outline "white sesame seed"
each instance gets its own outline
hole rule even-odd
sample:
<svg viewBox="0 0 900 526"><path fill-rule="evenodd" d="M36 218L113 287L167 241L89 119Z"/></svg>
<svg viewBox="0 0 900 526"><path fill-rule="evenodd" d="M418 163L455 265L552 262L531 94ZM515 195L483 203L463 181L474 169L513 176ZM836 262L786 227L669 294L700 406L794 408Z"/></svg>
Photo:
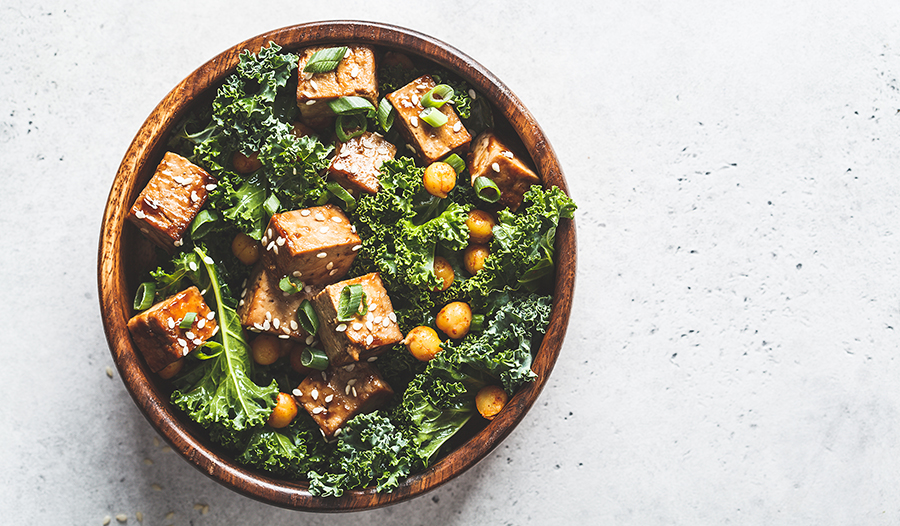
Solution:
<svg viewBox="0 0 900 526"><path fill-rule="evenodd" d="M206 319L204 318L200 318L197 322L197 328L200 329L204 328L206 324Z"/></svg>
<svg viewBox="0 0 900 526"><path fill-rule="evenodd" d="M134 216L139 219L142 219L146 217L146 214L141 210L139 210L135 212Z"/></svg>
<svg viewBox="0 0 900 526"><path fill-rule="evenodd" d="M102 522L103 526L107 526L111 521L111 517L108 515L106 516L105 516Z"/></svg>
<svg viewBox="0 0 900 526"><path fill-rule="evenodd" d="M194 333L190 331L188 331L184 334L187 338L188 339L193 340L195 337Z"/></svg>
<svg viewBox="0 0 900 526"><path fill-rule="evenodd" d="M316 100L309 100L304 103L308 106L314 105L316 102Z"/></svg>
<svg viewBox="0 0 900 526"><path fill-rule="evenodd" d="M338 271L338 269L333 269L329 272L329 276L334 276Z"/></svg>
<svg viewBox="0 0 900 526"><path fill-rule="evenodd" d="M192 202L196 202L200 200L200 199L196 191L192 191L190 197Z"/></svg>
<svg viewBox="0 0 900 526"><path fill-rule="evenodd" d="M383 328L384 327L388 327L391 323L391 321L389 318L385 317L382 323Z"/></svg>
<svg viewBox="0 0 900 526"><path fill-rule="evenodd" d="M346 385L345 388L345 395L349 395L351 387L350 385Z"/></svg>
<svg viewBox="0 0 900 526"><path fill-rule="evenodd" d="M215 264L214 260L210 257L209 256L205 256L203 259L204 262L210 265L211 265Z"/></svg>
<svg viewBox="0 0 900 526"><path fill-rule="evenodd" d="M267 246L266 250L268 251L272 250L275 246L275 242L273 241L267 245Z"/></svg>
<svg viewBox="0 0 900 526"><path fill-rule="evenodd" d="M353 53L350 47L349 49L349 46L345 53L344 57L345 59L350 57Z"/></svg>
<svg viewBox="0 0 900 526"><path fill-rule="evenodd" d="M146 228L145 227L141 227L140 230L142 232L145 234L149 234L149 230ZM175 246L178 246L177 242L175 242Z"/></svg>
<svg viewBox="0 0 900 526"><path fill-rule="evenodd" d="M333 262L329 262L326 266L327 269L330 270L334 268L334 264Z"/></svg>
<svg viewBox="0 0 900 526"><path fill-rule="evenodd" d="M314 388L310 393L310 397L311 396L313 400L318 400L318 390Z"/></svg>
<svg viewBox="0 0 900 526"><path fill-rule="evenodd" d="M272 319L272 314L270 311L266 311L265 315L265 319L271 321Z"/></svg>
<svg viewBox="0 0 900 526"><path fill-rule="evenodd" d="M500 168L498 163L495 162L491 164L491 166L492 170L496 172L500 172Z"/></svg>
<svg viewBox="0 0 900 526"><path fill-rule="evenodd" d="M361 330L363 326L362 324L358 322L354 322L352 326L353 329L357 331Z"/></svg>
<svg viewBox="0 0 900 526"><path fill-rule="evenodd" d="M321 252L317 254L317 258L321 258L320 259L327 257L327 252Z"/></svg>
<svg viewBox="0 0 900 526"><path fill-rule="evenodd" d="M328 226L324 226L319 229L319 232L323 234L327 234L329 232L329 228Z"/></svg>
<svg viewBox="0 0 900 526"><path fill-rule="evenodd" d="M333 216L332 215L331 220L336 223L340 223L342 222L342 218L339 216Z"/></svg>
<svg viewBox="0 0 900 526"><path fill-rule="evenodd" d="M206 316L207 320L213 320L215 317L215 313L214 311L210 311Z"/></svg>
<svg viewBox="0 0 900 526"><path fill-rule="evenodd" d="M412 116L410 119L410 124L414 127L418 127L418 117L416 116Z"/></svg>
<svg viewBox="0 0 900 526"><path fill-rule="evenodd" d="M347 325L343 323L341 323L335 327L335 331L338 332L342 332L346 331L347 327Z"/></svg>
<svg viewBox="0 0 900 526"><path fill-rule="evenodd" d="M352 246L352 251L354 251L354 252L359 250L363 247L362 246L361 244L357 245L356 244L353 248Z"/></svg>
<svg viewBox="0 0 900 526"><path fill-rule="evenodd" d="M274 246L273 249L273 253L277 255L278 253L278 246Z"/></svg>
<svg viewBox="0 0 900 526"><path fill-rule="evenodd" d="M352 233L356 233L357 231L355 225L351 225L351 231Z"/></svg>
<svg viewBox="0 0 900 526"><path fill-rule="evenodd" d="M389 312L388 315L387 315L390 320L391 321L395 323L397 322L397 318L395 313L393 312Z"/></svg>
<svg viewBox="0 0 900 526"><path fill-rule="evenodd" d="M289 325L291 330L298 330L299 325L298 324L296 320L290 320L290 324Z"/></svg>
<svg viewBox="0 0 900 526"><path fill-rule="evenodd" d="M293 388L292 394L295 396L302 396L303 393L302 392L299 388L295 388L294 390Z"/></svg>
<svg viewBox="0 0 900 526"><path fill-rule="evenodd" d="M469 89L468 92L469 95L472 100L476 100L477 96L475 91L473 89Z"/></svg>
<svg viewBox="0 0 900 526"><path fill-rule="evenodd" d="M194 344L198 346L202 345L203 344L203 340L199 338L195 338L193 341Z"/></svg>
<svg viewBox="0 0 900 526"><path fill-rule="evenodd" d="M371 332L374 331L374 327L372 321L373 320L367 320L366 324L366 328Z"/></svg>
<svg viewBox="0 0 900 526"><path fill-rule="evenodd" d="M512 152L511 152L507 150L503 150L505 151L501 151L501 155L502 155L510 159L513 159L514 156L513 156Z"/></svg>
<svg viewBox="0 0 900 526"><path fill-rule="evenodd" d="M272 320L272 324L275 329L279 329L281 323L279 319L277 318L276 318Z"/></svg>
<svg viewBox="0 0 900 526"><path fill-rule="evenodd" d="M354 386L357 381L357 379L353 378L352 378L348 380L347 385Z"/></svg>
<svg viewBox="0 0 900 526"><path fill-rule="evenodd" d="M263 326L259 323L257 322L253 324L253 328L255 328L259 330L262 330L263 328Z"/></svg>
<svg viewBox="0 0 900 526"><path fill-rule="evenodd" d="M282 246L285 244L285 240L282 236L278 236L275 241L276 245L278 246Z"/></svg>
<svg viewBox="0 0 900 526"><path fill-rule="evenodd" d="M281 339L289 339L290 337L290 335L288 334L278 334L278 338Z"/></svg>
<svg viewBox="0 0 900 526"><path fill-rule="evenodd" d="M245 305L245 301L244 299L240 299L239 304L239 306L243 306Z"/></svg>
<svg viewBox="0 0 900 526"><path fill-rule="evenodd" d="M310 335L305 339L306 346L307 345L312 345L315 340L314 336Z"/></svg>
<svg viewBox="0 0 900 526"><path fill-rule="evenodd" d="M325 216L321 212L317 212L315 216L315 220L320 222L325 221Z"/></svg>
<svg viewBox="0 0 900 526"><path fill-rule="evenodd" d="M185 347L187 346L187 342L186 340L182 338L178 338L177 341L177 342L181 347Z"/></svg>
<svg viewBox="0 0 900 526"><path fill-rule="evenodd" d="M190 270L195 271L199 270L198 269L198 266L196 262L190 260L189 265Z"/></svg>
<svg viewBox="0 0 900 526"><path fill-rule="evenodd" d="M271 228L268 228L266 232L266 236L269 238L273 237L273 232Z"/></svg>
<svg viewBox="0 0 900 526"><path fill-rule="evenodd" d="M325 403L330 403L333 399L334 395L332 394L328 394L324 399Z"/></svg>
<svg viewBox="0 0 900 526"><path fill-rule="evenodd" d="M260 241L262 245L267 245L268 243L268 238L265 236L263 236Z"/></svg>
<svg viewBox="0 0 900 526"><path fill-rule="evenodd" d="M183 245L183 239L177 239L173 244L174 246L179 247Z"/></svg>
<svg viewBox="0 0 900 526"><path fill-rule="evenodd" d="M205 187L207 191L212 191L216 189L217 188L217 184L207 184Z"/></svg>
<svg viewBox="0 0 900 526"><path fill-rule="evenodd" d="M324 382L327 382L327 376L325 372L326 371L321 371L321 376Z"/></svg>
<svg viewBox="0 0 900 526"><path fill-rule="evenodd" d="M325 409L325 408L321 406L317 406L319 407L315 407L312 411L312 414L319 414L326 410Z"/></svg>
<svg viewBox="0 0 900 526"><path fill-rule="evenodd" d="M264 321L262 325L262 329L265 331L268 331L271 327L271 325L269 321L267 320L265 321Z"/></svg>
<svg viewBox="0 0 900 526"><path fill-rule="evenodd" d="M113 371L111 367L107 366L106 369L106 373L109 378L112 378L113 376Z"/></svg>
<svg viewBox="0 0 900 526"><path fill-rule="evenodd" d="M283 324L285 325L282 325L282 331L286 334L284 335L289 335L291 331L291 329L287 324Z"/></svg>
<svg viewBox="0 0 900 526"><path fill-rule="evenodd" d="M366 345L370 345L372 344L374 339L372 335L371 334L366 337Z"/></svg>
<svg viewBox="0 0 900 526"><path fill-rule="evenodd" d="M182 350L182 356L186 356L188 355L190 351L189 351L188 347L184 346Z"/></svg>
<svg viewBox="0 0 900 526"><path fill-rule="evenodd" d="M300 211L300 215L304 217L308 216L311 214L310 210L306 209L304 209Z"/></svg>
<svg viewBox="0 0 900 526"><path fill-rule="evenodd" d="M355 364L352 363L344 367L344 370L348 372L352 372L355 368Z"/></svg>
<svg viewBox="0 0 900 526"><path fill-rule="evenodd" d="M127 515L123 514L117 514L115 517L118 522L122 522L123 523L127 521Z"/></svg>
<svg viewBox="0 0 900 526"><path fill-rule="evenodd" d="M377 324L381 323L381 322L383 318L382 316L376 316L373 320L374 323Z"/></svg>
<svg viewBox="0 0 900 526"><path fill-rule="evenodd" d="M340 428L336 429L333 435L335 437L336 437L341 434L342 430L343 429Z"/></svg>
<svg viewBox="0 0 900 526"><path fill-rule="evenodd" d="M453 128L452 128L455 133L457 133L461 130L462 126L461 122L456 122L453 126Z"/></svg>
<svg viewBox="0 0 900 526"><path fill-rule="evenodd" d="M294 271L292 274L293 276L298 278L302 277L302 273L299 271Z"/></svg>
<svg viewBox="0 0 900 526"><path fill-rule="evenodd" d="M419 97L414 93L410 95L410 99L413 104L416 105L419 103Z"/></svg>
<svg viewBox="0 0 900 526"><path fill-rule="evenodd" d="M167 321L167 324L170 329L172 329L175 327L175 323L173 318L169 317Z"/></svg>
<svg viewBox="0 0 900 526"><path fill-rule="evenodd" d="M312 286L308 285L307 284L304 288L304 292L308 294L312 292Z"/></svg>
<svg viewBox="0 0 900 526"><path fill-rule="evenodd" d="M378 357L376 356L372 356L367 359L367 362L372 362L376 361Z"/></svg>
<svg viewBox="0 0 900 526"><path fill-rule="evenodd" d="M357 391L355 387L353 387L351 388L353 395L353 397L357 397Z"/></svg>

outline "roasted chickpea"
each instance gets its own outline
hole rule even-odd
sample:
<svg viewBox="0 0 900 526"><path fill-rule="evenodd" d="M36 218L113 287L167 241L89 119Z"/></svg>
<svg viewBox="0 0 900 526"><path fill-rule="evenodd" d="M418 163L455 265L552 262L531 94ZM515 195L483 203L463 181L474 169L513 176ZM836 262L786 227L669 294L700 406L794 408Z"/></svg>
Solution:
<svg viewBox="0 0 900 526"><path fill-rule="evenodd" d="M438 314L436 318L436 324L439 329L453 339L459 339L463 337L468 333L472 319L472 313L471 309L467 303L457 301L445 305Z"/></svg>
<svg viewBox="0 0 900 526"><path fill-rule="evenodd" d="M259 260L260 254L260 247L258 242L246 234L241 232L236 235L232 243L232 251L235 257L244 264L249 266L254 264Z"/></svg>
<svg viewBox="0 0 900 526"><path fill-rule="evenodd" d="M444 257L438 256L434 258L433 270L436 277L443 280L443 284L438 290L446 290L451 286L454 280L455 276L454 270L448 261Z"/></svg>
<svg viewBox="0 0 900 526"><path fill-rule="evenodd" d="M423 182L426 190L431 194L440 198L446 198L451 190L455 187L456 181L456 172L451 165L443 162L434 162L427 167L423 176Z"/></svg>
<svg viewBox="0 0 900 526"><path fill-rule="evenodd" d="M164 379L169 379L175 376L182 368L184 363L184 359L178 359L167 366L158 372L159 376Z"/></svg>
<svg viewBox="0 0 900 526"><path fill-rule="evenodd" d="M278 395L276 405L271 414L268 420L268 424L274 428L283 428L289 425L297 415L298 411L297 405L293 397L287 393L279 392Z"/></svg>
<svg viewBox="0 0 900 526"><path fill-rule="evenodd" d="M411 330L407 335L404 341L411 354L419 361L429 361L439 354L442 350L440 346L441 342L435 330L427 326L420 326Z"/></svg>
<svg viewBox="0 0 900 526"><path fill-rule="evenodd" d="M496 224L491 214L485 211L476 209L469 212L466 222L469 232L470 241L474 243L484 244L488 243L493 237L492 229Z"/></svg>
<svg viewBox="0 0 900 526"><path fill-rule="evenodd" d="M257 170L262 167L262 163L258 160L258 153L254 153L249 156L247 156L240 152L235 152L232 158L232 163L236 172L243 174L248 174Z"/></svg>
<svg viewBox="0 0 900 526"><path fill-rule="evenodd" d="M491 420L501 411L508 401L508 395L500 386L494 385L488 385L481 389L476 395L475 401L477 410L486 420Z"/></svg>
<svg viewBox="0 0 900 526"><path fill-rule="evenodd" d="M301 359L305 347L300 345L294 345L290 351L289 362L292 369L296 372L302 374L308 374L314 370L303 365Z"/></svg>
<svg viewBox="0 0 900 526"><path fill-rule="evenodd" d="M474 274L483 268L485 260L489 257L490 252L488 246L483 244L473 243L466 248L464 252L464 267L469 273Z"/></svg>
<svg viewBox="0 0 900 526"><path fill-rule="evenodd" d="M251 343L251 354L253 359L257 364L264 365L269 365L275 362L280 356L281 341L277 337L271 334L259 334Z"/></svg>

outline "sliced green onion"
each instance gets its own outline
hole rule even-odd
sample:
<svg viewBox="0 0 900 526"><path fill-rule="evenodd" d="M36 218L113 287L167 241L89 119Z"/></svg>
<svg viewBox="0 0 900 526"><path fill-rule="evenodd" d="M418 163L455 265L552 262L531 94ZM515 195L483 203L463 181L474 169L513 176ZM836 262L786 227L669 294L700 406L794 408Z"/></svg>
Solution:
<svg viewBox="0 0 900 526"><path fill-rule="evenodd" d="M394 108L388 99L382 98L377 110L377 121L379 125L384 132L388 132L392 128L396 112L395 112Z"/></svg>
<svg viewBox="0 0 900 526"><path fill-rule="evenodd" d="M224 352L225 348L221 343L214 341L205 341L202 345L195 349L192 355L199 360L207 360L218 356ZM212 350L212 355L202 351L206 349Z"/></svg>
<svg viewBox="0 0 900 526"><path fill-rule="evenodd" d="M482 200L491 203L496 203L500 198L501 193L497 185L490 179L482 176L481 176L476 178L473 185L477 196Z"/></svg>
<svg viewBox="0 0 900 526"><path fill-rule="evenodd" d="M212 226L219 218L215 212L204 209L197 214L190 227L190 234L192 239L200 239L210 232Z"/></svg>
<svg viewBox="0 0 900 526"><path fill-rule="evenodd" d="M367 120L365 116L361 114L351 114L347 115L339 115L336 120L335 127L335 131L338 139L342 142L346 142L353 138L363 134L367 129ZM348 133L345 129L345 125L351 130L356 130Z"/></svg>
<svg viewBox="0 0 900 526"><path fill-rule="evenodd" d="M420 101L421 105L426 108L432 107L439 108L454 97L454 91L451 86L444 84L439 84L433 88L423 96Z"/></svg>
<svg viewBox="0 0 900 526"><path fill-rule="evenodd" d="M419 118L432 127L439 127L445 124L448 120L446 115L438 109L433 107L427 107L419 114Z"/></svg>
<svg viewBox="0 0 900 526"><path fill-rule="evenodd" d="M145 282L140 284L137 290L133 305L135 310L145 310L152 306L155 298L156 288L156 282Z"/></svg>
<svg viewBox="0 0 900 526"><path fill-rule="evenodd" d="M310 301L308 300L303 300L297 310L297 318L300 325L309 335L315 335L320 325L318 317Z"/></svg>
<svg viewBox="0 0 900 526"><path fill-rule="evenodd" d="M316 51L309 59L303 69L304 72L321 73L334 70L345 56L348 49L347 47L336 47L334 48L329 48Z"/></svg>
<svg viewBox="0 0 900 526"><path fill-rule="evenodd" d="M179 328L186 329L190 328L193 324L196 318L197 314L194 312L187 312L179 324Z"/></svg>
<svg viewBox="0 0 900 526"><path fill-rule="evenodd" d="M267 198L263 204L263 208L270 217L276 215L282 204L274 193Z"/></svg>
<svg viewBox="0 0 900 526"><path fill-rule="evenodd" d="M345 96L333 100L329 100L328 104L335 115L369 114L373 114L377 111L373 104L367 99L357 96Z"/></svg>
<svg viewBox="0 0 900 526"><path fill-rule="evenodd" d="M474 314L470 323L470 331L476 331L474 332L482 331L484 324L485 316L481 314Z"/></svg>
<svg viewBox="0 0 900 526"><path fill-rule="evenodd" d="M345 205L345 210L352 212L356 207L356 199L344 188L336 182L333 181L326 184L327 189L335 196L343 201Z"/></svg>
<svg viewBox="0 0 900 526"><path fill-rule="evenodd" d="M358 284L355 284L346 286L341 290L337 312L337 317L338 321L347 321L351 320L358 314L363 315L367 313L368 308L365 294L362 285Z"/></svg>
<svg viewBox="0 0 900 526"><path fill-rule="evenodd" d="M460 156L454 153L448 156L443 162L451 165L454 169L458 175L467 168L463 160Z"/></svg>
<svg viewBox="0 0 900 526"><path fill-rule="evenodd" d="M321 350L313 348L305 348L301 354L301 363L303 366L318 370L325 370L329 364L328 356Z"/></svg>
<svg viewBox="0 0 900 526"><path fill-rule="evenodd" d="M298 279L292 276L284 276L279 283L279 288L284 292L290 294L294 294L302 291L304 284Z"/></svg>

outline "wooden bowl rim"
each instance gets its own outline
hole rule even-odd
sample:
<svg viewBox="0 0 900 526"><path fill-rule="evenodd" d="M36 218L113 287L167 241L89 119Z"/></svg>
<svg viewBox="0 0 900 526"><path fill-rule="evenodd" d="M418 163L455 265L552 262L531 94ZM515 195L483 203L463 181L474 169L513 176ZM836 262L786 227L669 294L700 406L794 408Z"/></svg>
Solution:
<svg viewBox="0 0 900 526"><path fill-rule="evenodd" d="M306 482L294 482L271 477L207 449L181 420L186 418L163 397L148 376L148 371L132 344L126 324L132 314L131 293L126 288L126 270L121 263L122 232L138 174L150 159L151 153L198 96L217 85L236 68L241 50L255 51L272 41L287 49L332 42L358 42L413 53L459 74L499 110L520 136L547 185L555 185L568 193L567 184L555 153L532 115L507 87L476 61L444 42L415 31L388 24L347 20L335 20L294 25L264 33L229 48L196 69L165 96L144 122L129 147L116 174L105 208L98 253L98 287L104 329L113 359L128 391L141 411L168 443L200 471L227 487L262 502L293 509L311 511L344 511L370 509L397 503L432 490L467 470L494 449L519 423L545 385L561 349L571 309L575 277L576 253L574 221L564 219L557 232L557 269L552 320L532 366L539 378L521 389L498 416L472 438L421 473L409 476L394 492L379 494L372 488L348 491L341 498L311 496Z"/></svg>

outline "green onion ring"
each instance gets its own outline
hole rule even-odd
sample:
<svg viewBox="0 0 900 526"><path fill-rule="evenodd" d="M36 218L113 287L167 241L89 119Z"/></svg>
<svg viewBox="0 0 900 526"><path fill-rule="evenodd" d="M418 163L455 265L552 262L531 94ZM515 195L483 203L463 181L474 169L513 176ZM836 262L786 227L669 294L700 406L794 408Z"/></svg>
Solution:
<svg viewBox="0 0 900 526"><path fill-rule="evenodd" d="M313 348L305 348L301 354L301 364L306 367L321 371L326 369L329 364L328 356L321 350Z"/></svg>
<svg viewBox="0 0 900 526"><path fill-rule="evenodd" d="M356 199L344 188L337 182L332 181L326 184L327 189L336 197L345 203L345 208L349 213L356 209Z"/></svg>
<svg viewBox="0 0 900 526"><path fill-rule="evenodd" d="M345 57L348 47L335 47L318 50L311 55L303 69L304 72L319 73L327 72L336 69L341 60Z"/></svg>
<svg viewBox="0 0 900 526"><path fill-rule="evenodd" d="M342 142L346 142L355 137L362 135L367 130L367 120L365 116L361 114L350 114L346 115L339 115L336 120L335 127L335 131L338 139ZM355 129L355 131L348 134L344 128L345 124L350 125L350 129Z"/></svg>
<svg viewBox="0 0 900 526"><path fill-rule="evenodd" d="M183 329L187 329L191 327L196 319L197 313L195 312L189 312L184 315L183 319L179 323L179 328Z"/></svg>
<svg viewBox="0 0 900 526"><path fill-rule="evenodd" d="M446 124L447 120L448 120L446 115L438 109L433 107L426 107L419 115L420 119L431 126L436 128Z"/></svg>
<svg viewBox="0 0 900 526"><path fill-rule="evenodd" d="M454 153L445 158L443 162L451 165L454 169L458 175L467 168L463 159L458 155Z"/></svg>
<svg viewBox="0 0 900 526"><path fill-rule="evenodd" d="M337 317L338 321L348 321L353 319L361 311L360 306L365 295L361 284L354 284L346 286L341 290L337 312ZM360 313L365 315L365 312Z"/></svg>
<svg viewBox="0 0 900 526"><path fill-rule="evenodd" d="M156 286L155 282L143 282L138 288L134 301L134 310L145 310L152 306L155 298Z"/></svg>
<svg viewBox="0 0 900 526"><path fill-rule="evenodd" d="M439 84L426 93L420 100L421 105L426 108L432 107L439 108L454 97L454 91L452 87L446 84Z"/></svg>
<svg viewBox="0 0 900 526"><path fill-rule="evenodd" d="M377 121L379 125L384 132L387 132L393 127L394 117L396 113L392 105L388 99L383 98L378 106L377 115Z"/></svg>
<svg viewBox="0 0 900 526"><path fill-rule="evenodd" d="M308 300L303 300L297 310L297 318L300 325L308 334L313 335L317 333L320 323L318 317L310 301Z"/></svg>
<svg viewBox="0 0 900 526"><path fill-rule="evenodd" d="M495 203L500 200L501 193L497 185L490 179L483 176L478 176L475 180L473 185L477 196L482 200L491 203Z"/></svg>

